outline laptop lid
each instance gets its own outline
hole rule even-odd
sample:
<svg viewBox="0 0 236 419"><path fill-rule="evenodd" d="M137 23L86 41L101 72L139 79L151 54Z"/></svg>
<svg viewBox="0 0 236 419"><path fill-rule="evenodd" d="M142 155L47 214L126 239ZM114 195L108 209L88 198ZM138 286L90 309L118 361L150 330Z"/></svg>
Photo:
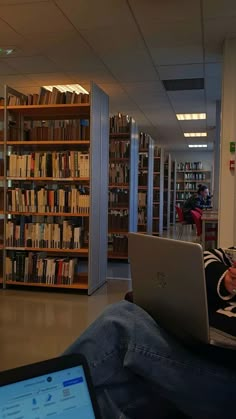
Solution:
<svg viewBox="0 0 236 419"><path fill-rule="evenodd" d="M95 395L86 361L81 355L68 355L38 363L6 371L0 373L0 418L7 418L42 419L50 417L57 419L100 419L101 417L99 413Z"/></svg>
<svg viewBox="0 0 236 419"><path fill-rule="evenodd" d="M198 340L209 343L209 329L205 277L202 249L199 244L168 239L134 233L129 233L129 258L131 265L131 275L133 284L134 302L143 308L162 326L177 336L189 342Z"/></svg>

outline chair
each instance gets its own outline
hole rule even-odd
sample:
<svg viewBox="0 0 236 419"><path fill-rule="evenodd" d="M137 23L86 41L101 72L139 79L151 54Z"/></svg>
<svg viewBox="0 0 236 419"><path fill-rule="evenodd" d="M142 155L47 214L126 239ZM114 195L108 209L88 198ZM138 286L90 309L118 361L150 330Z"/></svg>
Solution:
<svg viewBox="0 0 236 419"><path fill-rule="evenodd" d="M184 220L184 218L183 209L177 206L174 208L176 208L176 212L178 216L178 220L180 224L180 226L177 238L178 239L180 240L181 239L183 234L184 228L185 225L189 225L191 224Z"/></svg>
<svg viewBox="0 0 236 419"><path fill-rule="evenodd" d="M191 210L191 214L196 227L197 235L199 237L201 237L202 231L202 224L201 220L202 212L201 210L195 209L196 210Z"/></svg>

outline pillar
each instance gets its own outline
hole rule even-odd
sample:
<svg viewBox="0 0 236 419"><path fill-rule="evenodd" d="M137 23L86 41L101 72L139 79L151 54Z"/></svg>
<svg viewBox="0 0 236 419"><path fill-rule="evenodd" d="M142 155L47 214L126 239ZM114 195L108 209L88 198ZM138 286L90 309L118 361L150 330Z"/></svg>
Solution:
<svg viewBox="0 0 236 419"><path fill-rule="evenodd" d="M236 141L236 39L230 39L225 41L224 46L223 71L221 112L220 157L219 195L219 236L218 245L221 247L227 247L236 244L236 227L235 223L236 219L235 202L236 204L235 181L234 171L230 171L229 166L229 160L235 157L230 152L230 141Z"/></svg>

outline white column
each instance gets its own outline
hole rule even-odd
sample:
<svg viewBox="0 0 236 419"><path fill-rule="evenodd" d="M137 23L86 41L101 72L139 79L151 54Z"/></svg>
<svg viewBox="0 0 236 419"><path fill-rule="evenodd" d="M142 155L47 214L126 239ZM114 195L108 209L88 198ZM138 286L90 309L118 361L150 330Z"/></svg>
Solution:
<svg viewBox="0 0 236 419"><path fill-rule="evenodd" d="M221 119L221 138L220 161L219 197L219 238L218 243L220 247L227 247L234 244L234 229L236 232L236 226L234 226L236 220L235 213L235 179L234 172L230 171L229 166L229 160L235 157L230 152L230 141L236 141L236 39L225 40L224 49L223 80L222 83L222 103L221 108L222 112Z"/></svg>
<svg viewBox="0 0 236 419"><path fill-rule="evenodd" d="M214 173L213 180L213 184L211 190L212 193L213 191L213 208L214 210L218 210L219 200L219 194L220 164L220 143L221 121L221 102L217 100L216 105L216 131L215 135L214 152L214 160L213 175Z"/></svg>

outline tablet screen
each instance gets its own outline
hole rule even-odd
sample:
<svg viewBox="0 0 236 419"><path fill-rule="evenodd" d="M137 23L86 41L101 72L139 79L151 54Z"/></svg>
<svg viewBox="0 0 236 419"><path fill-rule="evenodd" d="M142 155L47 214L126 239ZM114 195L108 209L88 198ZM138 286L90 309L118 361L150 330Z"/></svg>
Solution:
<svg viewBox="0 0 236 419"><path fill-rule="evenodd" d="M1 387L0 388L0 417L3 419L44 419L48 418L61 419L95 419L95 417L83 367L77 366L40 376Z"/></svg>

